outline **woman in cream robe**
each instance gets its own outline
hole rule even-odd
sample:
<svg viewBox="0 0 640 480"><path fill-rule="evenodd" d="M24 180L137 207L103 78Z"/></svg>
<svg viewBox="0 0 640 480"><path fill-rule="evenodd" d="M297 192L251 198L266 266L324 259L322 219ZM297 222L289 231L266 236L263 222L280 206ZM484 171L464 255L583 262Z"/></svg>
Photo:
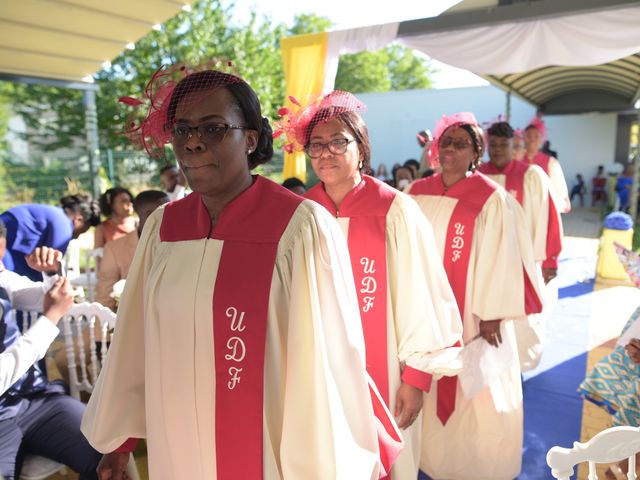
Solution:
<svg viewBox="0 0 640 480"><path fill-rule="evenodd" d="M361 110L362 104L349 92L331 92L317 104L310 104L302 117L309 121L306 138L312 166L321 181L307 192L304 196L323 205L337 220L347 240L365 337L367 369L402 430L405 448L392 468L391 478L395 480L415 480L418 472L420 453L420 415L424 394L429 395L433 376L455 375L461 366L457 356L460 348L450 348L461 340L462 327L456 303L437 252L432 230L415 203L405 194L364 173L368 169L370 147L366 125L356 110Z"/></svg>
<svg viewBox="0 0 640 480"><path fill-rule="evenodd" d="M552 194L549 179L540 167L512 160L514 131L507 122L496 122L487 130L489 144L488 148L489 162L479 165L478 170L507 190L518 202L522 207L533 248L535 260L541 268L544 281L544 313L529 316L526 321L515 322L516 334L522 372L533 369L538 365L542 353L545 317L557 298L557 287L550 281L557 276L558 258L562 249L562 222Z"/></svg>
<svg viewBox="0 0 640 480"><path fill-rule="evenodd" d="M463 317L463 338L466 348L479 347L475 342L487 342L491 345L512 352L510 363L474 396L468 398L459 381L440 380L437 385L437 395L426 396L424 417L421 467L432 479L514 479L520 471L523 427L521 382L512 319L541 310L536 270L527 229L519 207L507 192L479 173L469 171L481 155L484 148L481 131L472 114L465 113L443 118L436 129L435 154L440 161L442 173L415 182L409 187L409 192L433 226L437 245ZM481 363L483 359L466 357L465 361ZM464 369L476 367L465 362Z"/></svg>
<svg viewBox="0 0 640 480"><path fill-rule="evenodd" d="M402 444L394 424L368 383L364 363L364 345L346 246L340 230L325 210L260 177L251 177L249 170L272 156L271 130L260 114L256 93L240 78L217 71L188 72L173 92L163 125L174 124L172 143L180 164L194 193L160 208L149 217L138 246L119 308L115 333L109 354L87 407L82 429L92 445L106 454L98 470L108 478L119 479L134 438L147 438L150 478L156 479L375 479L384 474L380 459L389 468ZM216 123L193 127L201 119L211 119ZM398 441L386 443L385 431Z"/></svg>

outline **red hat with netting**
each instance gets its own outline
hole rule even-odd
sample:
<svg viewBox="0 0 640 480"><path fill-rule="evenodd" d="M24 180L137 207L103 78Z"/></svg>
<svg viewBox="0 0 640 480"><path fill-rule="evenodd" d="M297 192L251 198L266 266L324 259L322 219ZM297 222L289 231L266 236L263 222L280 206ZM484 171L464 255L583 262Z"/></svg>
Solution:
<svg viewBox="0 0 640 480"><path fill-rule="evenodd" d="M310 99L307 105L303 106L296 98L290 96L289 100L293 103L293 108L282 107L277 111L282 120L274 122L275 128L272 138L276 138L284 134L288 142L283 147L286 152L303 151L313 128L320 123L327 122L345 112L355 112L362 115L366 110L366 105L349 92L335 90L326 95Z"/></svg>
<svg viewBox="0 0 640 480"><path fill-rule="evenodd" d="M436 125L434 135L434 140L429 149L428 154L429 162L431 168L439 167L439 143L440 139L447 129L451 127L463 125L470 125L479 130L482 137L482 129L478 123L474 114L470 112L460 112L449 116L443 115Z"/></svg>
<svg viewBox="0 0 640 480"><path fill-rule="evenodd" d="M120 102L136 108L128 120L123 133L129 136L135 146L142 148L151 156L156 158L164 156L164 146L172 140L177 106L179 102L181 111L187 111L192 106L197 105L203 96L195 93L207 94L217 88L244 81L236 74L233 62L225 60L213 60L191 68L182 64L160 67L153 75L145 87L142 99L125 96L118 98Z"/></svg>
<svg viewBox="0 0 640 480"><path fill-rule="evenodd" d="M529 129L530 127L535 128L541 133L544 142L545 141L547 140L547 130L546 125L544 121L540 116L536 116L530 121L525 130Z"/></svg>

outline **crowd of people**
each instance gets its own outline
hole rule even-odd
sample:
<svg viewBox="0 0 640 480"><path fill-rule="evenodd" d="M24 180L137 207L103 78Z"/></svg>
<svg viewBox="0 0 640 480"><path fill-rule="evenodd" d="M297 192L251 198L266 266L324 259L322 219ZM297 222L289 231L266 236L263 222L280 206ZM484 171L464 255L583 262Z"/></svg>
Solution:
<svg viewBox="0 0 640 480"><path fill-rule="evenodd" d="M0 258L0 301L3 305L0 416L0 473L9 479L18 478L24 453L40 454L66 464L87 478L122 480L138 439L146 439L150 478L417 479L419 469L436 479L514 479L521 471L523 440L522 372L537 366L542 350L541 328L562 248L562 214L572 206L558 157L540 150L548 137L544 123L536 117L522 132L499 120L484 131L471 112L443 115L431 131L417 133L422 157L372 172L370 135L362 115L367 107L351 93L336 91L281 112L274 128L262 114L257 94L242 78L224 70L173 67L158 70L146 89L146 116L128 132L156 156L170 142L178 162L159 171L163 190L147 190L134 195L122 186L108 189L97 202L79 194L61 199L61 206L21 205L0 215ZM72 305L70 286L57 267L70 241L94 226L96 247L105 249L98 270L97 300L118 313L109 353L86 408L38 370L37 362L57 333L57 321ZM305 151L319 182L311 187L294 177L277 184L250 171L273 158L273 137L285 138L285 151ZM9 312L26 304L44 314L23 336ZM46 435L39 424L56 415L52 398L66 416L57 416ZM126 287L117 302L112 294L115 283L125 279Z"/></svg>

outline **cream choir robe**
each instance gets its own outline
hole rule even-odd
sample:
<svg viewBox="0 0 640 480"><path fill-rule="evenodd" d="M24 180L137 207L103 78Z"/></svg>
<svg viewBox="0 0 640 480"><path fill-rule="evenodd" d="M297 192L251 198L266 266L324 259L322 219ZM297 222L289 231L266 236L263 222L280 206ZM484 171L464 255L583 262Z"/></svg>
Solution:
<svg viewBox="0 0 640 480"><path fill-rule="evenodd" d="M563 171L559 161L556 158L539 151L533 159L530 159L525 155L522 160L523 162L540 166L550 179L553 192L555 196L556 203L561 213L568 213L571 209L571 204L567 185Z"/></svg>
<svg viewBox="0 0 640 480"><path fill-rule="evenodd" d="M522 207L533 246L535 260L544 267L552 267L557 268L559 255L562 248L562 223L558 209L555 205L554 196L548 177L539 166L522 162L510 161L501 172L490 163L484 163L477 169L507 190L515 198ZM526 321L514 322L518 344L519 357L522 371L527 371L536 367L541 359L545 314L531 314ZM557 288L554 282L544 287L544 299L557 297Z"/></svg>
<svg viewBox="0 0 640 480"><path fill-rule="evenodd" d="M375 422L365 371L363 338L346 244L338 226L325 210L311 201L300 201L278 243L269 296L264 360L263 447L263 478L267 480L284 479L377 479L379 474L378 445ZM216 479L216 389L228 386L215 384L212 299L224 242L207 237L185 241L162 242L160 238L164 214L175 202L159 208L149 217L129 272L119 309L114 339L85 414L81 429L93 446L102 452L114 451L129 438L146 438L151 479ZM259 176L252 186L231 202L246 201L245 196L259 187L266 192L253 199L249 209L258 209L263 198L278 189L281 195L294 195ZM208 214L196 192L178 202L198 202L190 211L185 222L209 224ZM246 292L250 302L253 297L251 290Z"/></svg>
<svg viewBox="0 0 640 480"><path fill-rule="evenodd" d="M395 394L403 381L422 389L424 377L428 375L428 384L432 385L431 374L437 379L444 375L456 375L461 365L456 353L459 349L446 349L461 340L462 326L457 305L438 254L432 227L422 214L416 203L407 195L399 192L373 177L363 175L363 181L346 196L338 213L320 183L306 194L324 205L335 215L344 235L348 240L352 213L357 216L366 215L374 209L380 197L379 193L388 194L394 197L387 212L385 222L385 241L387 265L387 303L386 307L387 329L386 341L389 406L391 412L395 412L396 402ZM420 458L421 414L411 427L402 431L405 445L392 470L392 480L416 480ZM402 364L413 369L413 376L402 375ZM352 206L362 199L363 211L357 213Z"/></svg>
<svg viewBox="0 0 640 480"><path fill-rule="evenodd" d="M479 334L479 322L483 320L508 319L526 316L528 309L525 290L538 298L536 307L539 311L540 288L528 232L520 209L513 198L503 189L479 173L475 173L448 189L444 188L440 174L414 182L409 191L433 226L439 253L443 257L449 246L458 244L455 238L447 238L450 221L459 202L465 202L465 197L474 195L481 188L493 190L484 203L474 221L471 242L466 279L463 318L463 342L468 343ZM456 394L455 409L444 426L438 416L437 395L430 394L426 398L423 427L421 469L434 479L514 479L520 472L523 435L522 394L519 364L517 358L502 375L471 399L466 398L458 381ZM512 321L504 321L503 342L510 342L513 349L517 348ZM426 182L435 187L439 194L420 194ZM485 341L480 337L474 341Z"/></svg>

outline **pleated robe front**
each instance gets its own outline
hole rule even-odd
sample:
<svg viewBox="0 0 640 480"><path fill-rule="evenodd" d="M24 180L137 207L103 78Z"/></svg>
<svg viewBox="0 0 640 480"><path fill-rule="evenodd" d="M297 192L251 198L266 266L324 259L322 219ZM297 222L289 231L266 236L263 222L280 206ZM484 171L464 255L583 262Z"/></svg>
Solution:
<svg viewBox="0 0 640 480"><path fill-rule="evenodd" d="M278 243L269 296L264 360L263 445L263 479L377 479L379 475L379 453L376 426L364 363L364 343L346 245L340 230L324 209L311 201L302 201L293 213ZM161 207L149 217L133 261L119 308L114 340L83 419L82 430L93 446L104 453L114 451L129 438L147 438L150 479L217 479L216 422L224 420L216 417L216 389L227 386L216 385L212 307L213 293L225 241L206 237L163 243L160 233L165 207ZM268 181L267 195L282 187L259 177L249 190ZM204 208L196 209L203 218L193 218L193 224L210 221ZM177 202L194 201L196 192ZM232 202L242 201L245 191ZM256 274L249 269L245 275Z"/></svg>
<svg viewBox="0 0 640 480"><path fill-rule="evenodd" d="M447 190L443 186L440 174L412 183L409 192L433 226L439 253L443 259L446 245L454 240L446 235L457 202L465 202L465 195L474 195L474 186L461 198L456 198L455 190L468 187L462 182L475 182L483 187L489 182L494 186L475 219L466 279L463 319L463 336L465 344L472 340L485 342L479 336L479 322L483 320L510 319L527 316L525 292L533 287L538 298L540 294L535 263L526 226L520 208L506 191L477 172ZM423 426L421 469L434 479L486 480L513 479L520 473L523 436L522 393L519 364L517 357L503 374L470 400L465 396L458 380L456 392L455 409L444 426L438 415L437 395L426 396ZM517 348L513 325L510 320L503 320L506 334L502 339ZM418 194L421 188L420 182L438 182L439 195Z"/></svg>
<svg viewBox="0 0 640 480"><path fill-rule="evenodd" d="M540 167L534 164L528 165L523 162L511 161L501 172L489 163L480 165L478 170L507 190L521 204L531 239L535 259L539 265L558 268L558 257L561 253L563 233L561 216L555 202L549 178ZM539 364L543 349L545 324L548 310L556 303L550 300L557 299L557 289L555 281L543 287L545 291L543 297L547 301L541 314L532 314L524 321L519 321L514 323L518 345L521 371L525 372L533 369Z"/></svg>
<svg viewBox="0 0 640 480"><path fill-rule="evenodd" d="M424 382L431 384L431 377L439 378L443 375L456 375L460 364L450 347L460 341L462 336L462 325L458 308L439 256L432 228L420 211L416 203L407 195L397 191L373 177L363 176L363 181L346 196L341 207L337 210L320 184L315 186L311 198L317 198L330 208L347 239L351 222L348 212L348 205L358 201L358 196L367 195L367 206L374 211L377 195L370 193L378 189L391 192L394 197L385 219L385 241L387 265L387 325L386 346L389 395L389 410L394 413L396 406L396 393L402 381L423 389ZM408 428L401 432L406 445L391 471L393 480L415 480L419 467L421 443L421 413L417 420ZM413 378L421 376L419 383L401 374L404 365L414 370ZM367 215L366 208L362 215Z"/></svg>

